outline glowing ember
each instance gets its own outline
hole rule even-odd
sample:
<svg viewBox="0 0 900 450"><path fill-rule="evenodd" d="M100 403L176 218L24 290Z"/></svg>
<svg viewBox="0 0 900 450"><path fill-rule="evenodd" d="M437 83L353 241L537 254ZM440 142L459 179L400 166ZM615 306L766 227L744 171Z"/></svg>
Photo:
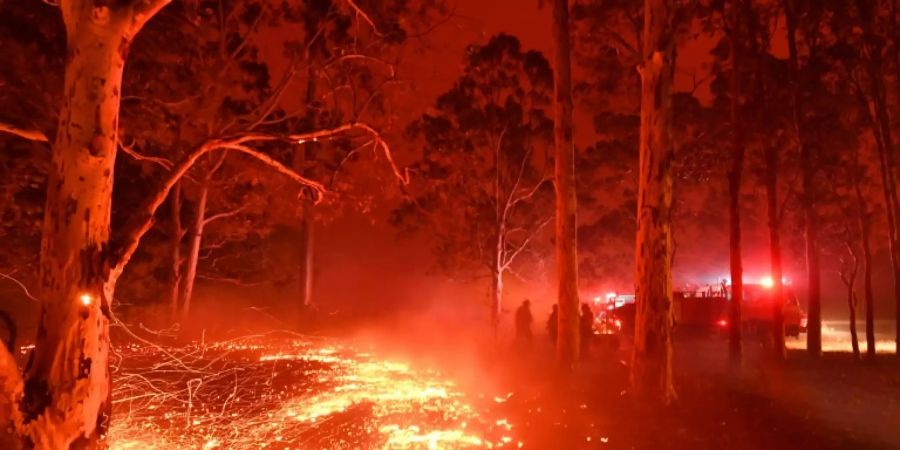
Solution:
<svg viewBox="0 0 900 450"><path fill-rule="evenodd" d="M249 339L185 348L160 348L133 346L123 347L114 398L116 414L110 434L111 449L154 449L191 448L214 449L383 448L387 449L496 448L511 442L510 432L515 428L504 418L488 417L451 382L435 371L417 370L403 363L379 360L370 354L328 341L305 339Z"/></svg>
<svg viewBox="0 0 900 450"><path fill-rule="evenodd" d="M80 295L79 299L82 305L86 306L90 306L92 302L92 296L89 294L85 293Z"/></svg>

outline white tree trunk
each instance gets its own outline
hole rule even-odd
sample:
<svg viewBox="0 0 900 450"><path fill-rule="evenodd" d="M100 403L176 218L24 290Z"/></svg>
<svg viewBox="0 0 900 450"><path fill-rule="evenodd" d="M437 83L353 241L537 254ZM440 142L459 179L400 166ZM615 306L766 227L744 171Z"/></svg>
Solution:
<svg viewBox="0 0 900 450"><path fill-rule="evenodd" d="M152 6L150 2L120 3L112 9L97 2L71 0L60 3L67 30L68 48L63 96L56 139L52 149L52 168L49 175L43 234L40 255L40 283L41 315L34 349L26 369L20 433L25 446L43 449L92 448L101 446L110 416L109 321L115 283L120 273L112 268L109 242L111 206L122 74L130 41L142 23L165 2ZM152 8L139 14L143 7Z"/></svg>
<svg viewBox="0 0 900 450"><path fill-rule="evenodd" d="M206 210L209 191L209 180L207 179L201 184L200 191L195 213L194 223L191 229L191 235L188 258L186 264L186 270L184 282L184 291L182 297L182 307L181 312L182 318L186 319L190 313L192 298L197 272L206 218Z"/></svg>

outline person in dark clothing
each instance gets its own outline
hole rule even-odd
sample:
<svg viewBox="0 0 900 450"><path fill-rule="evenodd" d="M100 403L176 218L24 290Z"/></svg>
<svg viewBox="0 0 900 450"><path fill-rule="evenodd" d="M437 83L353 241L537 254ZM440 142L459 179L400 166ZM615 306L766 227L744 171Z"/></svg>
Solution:
<svg viewBox="0 0 900 450"><path fill-rule="evenodd" d="M558 305L554 304L552 308L551 312L546 324L546 329L553 345L555 346L557 340L558 328Z"/></svg>
<svg viewBox="0 0 900 450"><path fill-rule="evenodd" d="M530 346L532 339L532 332L531 327L533 320L530 308L530 301L526 299L517 310L515 319L516 337L517 342L526 346Z"/></svg>
<svg viewBox="0 0 900 450"><path fill-rule="evenodd" d="M589 354L593 336L594 313L588 304L583 303L581 309L581 313L579 325L581 345L581 358L587 358Z"/></svg>

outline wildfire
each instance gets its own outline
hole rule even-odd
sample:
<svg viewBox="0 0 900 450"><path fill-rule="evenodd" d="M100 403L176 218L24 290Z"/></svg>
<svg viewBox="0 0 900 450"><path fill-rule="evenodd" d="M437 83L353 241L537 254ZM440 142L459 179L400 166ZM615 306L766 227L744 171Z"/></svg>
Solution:
<svg viewBox="0 0 900 450"><path fill-rule="evenodd" d="M267 337L180 348L158 348L132 345L121 349L114 399L116 415L109 435L112 449L169 449L178 448L227 449L380 448L389 449L498 448L509 444L514 427L506 419L487 416L452 382L433 370L418 370L400 362L380 360L370 354L329 341L306 339L286 339Z"/></svg>

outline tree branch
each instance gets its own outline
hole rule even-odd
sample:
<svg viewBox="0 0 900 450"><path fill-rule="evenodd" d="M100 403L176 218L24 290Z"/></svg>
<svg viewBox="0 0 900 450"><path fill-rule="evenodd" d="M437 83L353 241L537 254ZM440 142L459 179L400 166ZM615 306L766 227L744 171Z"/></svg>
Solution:
<svg viewBox="0 0 900 450"><path fill-rule="evenodd" d="M171 170L173 166L173 162L165 158L148 156L142 154L136 151L133 146L122 143L120 138L119 143L119 148L125 153L138 161L144 161L158 165L167 170Z"/></svg>
<svg viewBox="0 0 900 450"><path fill-rule="evenodd" d="M24 129L12 124L0 122L0 133L5 133L13 135L29 141L49 143L49 140L45 133L36 129Z"/></svg>
<svg viewBox="0 0 900 450"><path fill-rule="evenodd" d="M11 276L15 271L7 273L0 273L0 277L8 280L18 285L18 286L23 292L28 299L35 302L39 302L39 300L31 294L27 288L24 283L15 278Z"/></svg>
<svg viewBox="0 0 900 450"><path fill-rule="evenodd" d="M372 135L372 139L381 146L396 177L404 184L409 184L409 175L406 171L402 173L395 163L390 149L378 132L366 124L358 123L350 123L333 128L283 136L270 135L258 133L249 133L229 138L212 139L199 146L176 164L154 193L148 197L144 204L132 217L123 229L123 233L114 243L111 249L112 253L110 269L113 278L118 277L136 250L142 238L153 224L153 216L172 188L204 154L218 150L235 150L253 157L302 185L310 187L316 194L317 203L326 192L324 185L301 175L264 153L247 146L251 143L289 140L299 144L320 139L330 139L352 130L362 130Z"/></svg>
<svg viewBox="0 0 900 450"><path fill-rule="evenodd" d="M133 39L136 34L140 31L143 26L163 8L171 2L171 0L137 0L132 5L132 10L133 18L128 39Z"/></svg>
<svg viewBox="0 0 900 450"><path fill-rule="evenodd" d="M376 25L369 15L362 10L353 0L346 0L346 2L351 9L356 13L357 17L360 17L366 22L370 25L375 35L382 36L382 33L378 29Z"/></svg>
<svg viewBox="0 0 900 450"><path fill-rule="evenodd" d="M511 252L505 252L509 255L503 263L501 268L506 271L517 257L526 249L533 238L539 234L542 229L552 222L555 216L551 216L535 228L531 234L527 236L517 248Z"/></svg>
<svg viewBox="0 0 900 450"><path fill-rule="evenodd" d="M390 77L394 78L396 74L394 64L388 62L382 59L368 55L362 54L346 54L333 59L333 60L326 63L323 68L326 69L334 65L345 61L358 59L371 62L374 62L385 67L389 70Z"/></svg>

